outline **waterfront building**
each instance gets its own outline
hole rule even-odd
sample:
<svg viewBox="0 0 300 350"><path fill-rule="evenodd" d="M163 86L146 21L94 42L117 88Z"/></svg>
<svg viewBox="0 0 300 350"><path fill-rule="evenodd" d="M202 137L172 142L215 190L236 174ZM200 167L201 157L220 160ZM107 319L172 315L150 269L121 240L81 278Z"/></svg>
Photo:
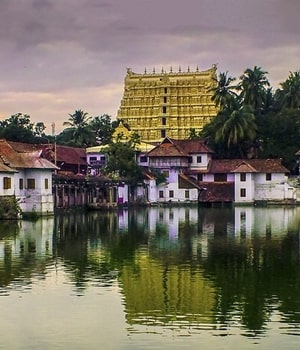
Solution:
<svg viewBox="0 0 300 350"><path fill-rule="evenodd" d="M33 149L32 145L24 144L20 148L18 143L7 141L2 139L0 142L0 195L1 199L6 198L15 197L23 214L28 213L34 213L41 215L53 214L54 210L54 205L52 191L52 171L59 169L53 163L42 157L41 150Z"/></svg>
<svg viewBox="0 0 300 350"><path fill-rule="evenodd" d="M166 180L158 185L153 178L147 181L149 202L158 203L188 202L218 203L252 204L260 202L265 203L296 203L296 191L294 187L289 185L287 175L289 171L281 163L281 159L227 159L219 160L213 158L213 153L201 140L177 140L165 138L162 142L148 153L149 167L165 174Z"/></svg>
<svg viewBox="0 0 300 350"><path fill-rule="evenodd" d="M102 174L102 169L106 166L107 160L107 156L106 151L107 145L99 145L86 148L86 158L88 166L88 174L94 176L98 176ZM144 167L148 167L148 160L147 153L156 146L148 142L141 140L136 146L136 159L139 166ZM135 132L128 130L128 128L124 126L121 121L118 127L117 127L112 136L112 142L128 142Z"/></svg>
<svg viewBox="0 0 300 350"><path fill-rule="evenodd" d="M204 71L199 71L198 67L194 72L189 69L184 72L179 68L179 72L174 72L172 67L169 72L163 70L159 73L154 72L139 74L134 72L128 67L124 83L124 91L120 107L117 114L117 119L122 121L129 127L131 131L138 133L143 141L158 142L162 141L167 136L176 139L187 139L192 129L198 132L217 115L218 110L211 98L213 94L212 88L217 85L216 64L209 69Z"/></svg>

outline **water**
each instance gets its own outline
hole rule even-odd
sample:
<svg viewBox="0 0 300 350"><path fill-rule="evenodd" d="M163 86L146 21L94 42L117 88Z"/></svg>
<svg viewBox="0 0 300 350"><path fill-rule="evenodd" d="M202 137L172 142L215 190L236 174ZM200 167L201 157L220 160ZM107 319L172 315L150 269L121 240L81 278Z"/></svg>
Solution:
<svg viewBox="0 0 300 350"><path fill-rule="evenodd" d="M177 208L155 208L109 213L67 213L34 222L0 222L0 349L171 349L285 349L299 349L300 331L300 269L299 248L300 207L254 208L250 207L224 208Z"/></svg>

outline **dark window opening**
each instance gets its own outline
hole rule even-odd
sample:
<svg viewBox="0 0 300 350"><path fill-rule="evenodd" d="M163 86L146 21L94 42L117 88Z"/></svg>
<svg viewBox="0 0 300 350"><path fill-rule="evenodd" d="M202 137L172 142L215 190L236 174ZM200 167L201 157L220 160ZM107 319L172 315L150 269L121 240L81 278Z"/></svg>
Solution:
<svg viewBox="0 0 300 350"><path fill-rule="evenodd" d="M222 173L218 174L214 174L214 181L217 182L226 182L227 180L227 174L225 173Z"/></svg>
<svg viewBox="0 0 300 350"><path fill-rule="evenodd" d="M241 188L240 191L240 197L246 197L246 189L245 188Z"/></svg>
<svg viewBox="0 0 300 350"><path fill-rule="evenodd" d="M246 182L246 173L241 173L240 176L240 181L244 182L245 180Z"/></svg>

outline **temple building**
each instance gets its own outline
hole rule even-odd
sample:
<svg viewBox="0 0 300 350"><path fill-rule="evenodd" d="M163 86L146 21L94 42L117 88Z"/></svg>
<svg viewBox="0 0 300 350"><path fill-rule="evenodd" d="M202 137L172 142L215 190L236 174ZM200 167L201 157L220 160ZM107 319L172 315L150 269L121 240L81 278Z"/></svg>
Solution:
<svg viewBox="0 0 300 350"><path fill-rule="evenodd" d="M117 120L122 120L124 124L129 126L130 130L138 133L143 141L154 142L159 142L166 136L176 139L186 139L190 136L191 128L198 132L217 114L218 110L211 98L213 94L212 88L217 85L216 66L215 64L211 68L205 71L199 71L198 67L194 72L189 69L184 73L179 67L179 72L173 72L172 67L168 73L162 69L161 73L156 73L155 68L151 74L146 71L142 74L135 73L128 67L125 79L124 92L120 107L117 116Z"/></svg>

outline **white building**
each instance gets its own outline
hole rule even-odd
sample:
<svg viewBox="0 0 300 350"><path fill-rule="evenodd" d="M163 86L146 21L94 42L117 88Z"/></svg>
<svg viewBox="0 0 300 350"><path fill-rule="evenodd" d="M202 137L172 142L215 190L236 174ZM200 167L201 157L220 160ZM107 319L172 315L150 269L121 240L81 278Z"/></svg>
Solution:
<svg viewBox="0 0 300 350"><path fill-rule="evenodd" d="M4 140L0 140L0 196L15 196L23 213L35 213L39 215L53 214L54 210L52 188L52 174L53 170L58 169L54 164L41 157L42 150L33 150L29 145L24 144L22 151L14 149L14 143Z"/></svg>
<svg viewBox="0 0 300 350"><path fill-rule="evenodd" d="M200 140L174 140L166 137L161 143L147 154L149 161L149 167L163 172L166 176L165 182L155 186L153 182L149 182L149 196L150 202L220 202L247 204L252 204L256 202L276 203L296 202L296 189L288 185L287 178L288 169L283 166L280 159L236 159L216 160L212 158L213 152Z"/></svg>

